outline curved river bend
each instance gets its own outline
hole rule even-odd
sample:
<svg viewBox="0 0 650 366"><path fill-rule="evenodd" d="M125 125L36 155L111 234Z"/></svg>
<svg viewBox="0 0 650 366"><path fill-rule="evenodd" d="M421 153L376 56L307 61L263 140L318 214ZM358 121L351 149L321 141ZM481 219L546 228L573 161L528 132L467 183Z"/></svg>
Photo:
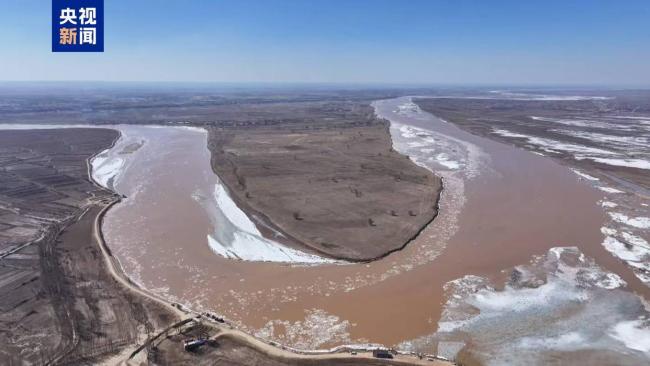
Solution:
<svg viewBox="0 0 650 366"><path fill-rule="evenodd" d="M390 121L394 147L445 179L439 215L407 248L379 261L367 264L336 264L304 253L279 250L272 241L256 236L254 222L232 204L211 169L206 132L197 128L115 126L123 135L114 148L99 155L93 163L94 178L127 197L107 213L104 222L104 237L128 275L150 291L198 310L212 311L228 318L254 334L300 348L321 348L347 343L379 343L452 356L467 342L475 360L494 352L506 352L523 338L541 350L530 355L532 360L554 352L575 352L599 345L612 354L631 351L633 361L645 357L644 345L631 345L626 335L645 330L630 322L647 313L631 290L648 297L647 289L622 262L615 259L601 246L604 237L600 229L608 219L598 203L604 193L581 181L575 173L549 159L467 133L419 109L407 97L374 102L376 113ZM598 311L616 305L627 310L585 334L573 334L584 325L577 321L569 328L536 328L526 306L517 321L530 323L518 334L494 333L509 343L494 345L495 339L482 337L487 327L507 321L511 305L529 298L565 299L575 295L578 302L598 298ZM504 286L514 267L529 269L541 283L552 284L555 277L562 279L561 285L526 287L531 284L512 281ZM565 314L554 312L541 301L535 309L562 323ZM252 256L261 251L264 259L276 258L276 262L243 261L226 258ZM587 273L591 278L558 276L556 268L563 268L562 273ZM565 312L591 311L601 316L595 309L558 307ZM239 235L248 239L239 241L241 250L227 251ZM491 316L474 320L477 311ZM573 249L557 249L553 247L577 247Z"/></svg>

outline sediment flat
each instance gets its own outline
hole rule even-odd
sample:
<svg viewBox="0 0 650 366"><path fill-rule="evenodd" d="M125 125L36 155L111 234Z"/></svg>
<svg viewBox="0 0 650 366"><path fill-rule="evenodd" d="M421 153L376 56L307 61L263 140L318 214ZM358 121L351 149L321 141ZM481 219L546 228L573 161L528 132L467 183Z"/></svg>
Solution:
<svg viewBox="0 0 650 366"><path fill-rule="evenodd" d="M441 180L430 172L416 165L405 156L394 151L388 129L384 121L364 116L364 126L340 125L332 127L325 123L284 128L210 129L209 145L212 153L212 168L226 185L241 208L282 233L285 238L275 238L288 244L334 258L355 261L365 261L377 259L403 247L414 237L436 216Z"/></svg>

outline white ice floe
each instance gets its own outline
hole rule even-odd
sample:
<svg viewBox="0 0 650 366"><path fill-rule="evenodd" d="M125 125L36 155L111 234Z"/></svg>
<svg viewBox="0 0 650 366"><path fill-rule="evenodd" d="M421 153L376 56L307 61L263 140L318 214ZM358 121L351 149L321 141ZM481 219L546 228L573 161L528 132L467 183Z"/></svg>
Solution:
<svg viewBox="0 0 650 366"><path fill-rule="evenodd" d="M411 148L418 148L430 146L428 145L430 144L424 141L411 141L413 142L408 142L407 145ZM423 149L426 150L431 150L429 149Z"/></svg>
<svg viewBox="0 0 650 366"><path fill-rule="evenodd" d="M617 194L620 193L624 193L623 191L613 188L609 187L599 186L600 187L596 187L600 190L609 193Z"/></svg>
<svg viewBox="0 0 650 366"><path fill-rule="evenodd" d="M533 349L560 349L569 350L577 346L584 344L586 338L579 332L574 331L568 333L550 337L524 337L519 342L518 347Z"/></svg>
<svg viewBox="0 0 650 366"><path fill-rule="evenodd" d="M247 233L235 233L234 241L229 245L223 245L210 235L208 237L210 248L216 253L226 258L250 261L282 262L287 263L303 263L307 264L326 263L332 263L335 261L295 250L270 241L261 237Z"/></svg>
<svg viewBox="0 0 650 366"><path fill-rule="evenodd" d="M248 232L255 235L261 235L255 225L248 217L236 204L232 199L226 190L223 184L217 184L215 187L214 195L217 205L224 213L229 222L236 228L244 232Z"/></svg>
<svg viewBox="0 0 650 366"><path fill-rule="evenodd" d="M634 274L644 283L650 284L650 244L642 237L634 234L627 229L607 227L602 227L601 231L605 237L602 246L615 257L623 261L632 268ZM639 221L634 218L632 220L624 214L607 212L614 221L620 223L627 224L631 222L638 226L628 225L633 227L638 228L639 224L643 224L644 220Z"/></svg>
<svg viewBox="0 0 650 366"><path fill-rule="evenodd" d="M283 245L272 240L264 238L256 226L246 214L236 204L231 198L223 184L218 183L214 191L214 201L216 210L212 211L216 217L216 232L208 236L208 241L211 249L216 253L226 258L253 261L283 262L312 264L323 263L334 263L334 260L303 252Z"/></svg>
<svg viewBox="0 0 650 366"><path fill-rule="evenodd" d="M618 204L614 202L608 201L601 201L600 203L601 207L606 208L614 208L618 206Z"/></svg>
<svg viewBox="0 0 650 366"><path fill-rule="evenodd" d="M650 254L650 249L646 247L634 245L627 245L613 237L607 236L603 242L603 246L616 257L627 262L635 268L640 268L640 266L645 266L644 261ZM637 263L634 266L631 262Z"/></svg>
<svg viewBox="0 0 650 366"><path fill-rule="evenodd" d="M477 175L479 170L478 165L481 154L480 150L474 145L469 143L438 132L392 121L390 130L393 137L393 147L398 151L408 156L416 164L435 172L448 171L457 171L463 173L468 177L473 177Z"/></svg>
<svg viewBox="0 0 650 366"><path fill-rule="evenodd" d="M574 173L583 178L590 181L599 181L599 178L594 177L584 173L576 169L571 169Z"/></svg>
<svg viewBox="0 0 650 366"><path fill-rule="evenodd" d="M456 141L435 132L407 125L393 123L392 125L399 130L401 137L406 139L405 143L398 143L394 141L397 150L405 154L409 155L416 164L428 167L425 162L436 164L450 170L458 170L465 166L458 155L458 151L462 151ZM450 156L455 152L455 159ZM432 137L435 133L437 137Z"/></svg>
<svg viewBox="0 0 650 366"><path fill-rule="evenodd" d="M623 290L625 282L616 274L602 270L593 260L584 256L577 248L571 247L552 248L545 256L536 257L527 265L517 266L512 272L508 281L502 290L485 278L469 275L447 283L445 287L448 300L444 307L437 334L402 343L410 350L422 351L438 342L466 342L465 352L479 363L489 365L518 365L547 364L556 362L563 352L587 351L597 349L608 359L617 359L623 364L647 364L650 358L646 350L647 342L639 340L634 342L635 337L646 338L649 330L647 320L648 314L639 295Z"/></svg>
<svg viewBox="0 0 650 366"><path fill-rule="evenodd" d="M396 113L400 114L419 113L420 111L419 106L411 101L408 102L400 105L399 105L395 111Z"/></svg>
<svg viewBox="0 0 650 366"><path fill-rule="evenodd" d="M101 185L106 188L112 189L115 185L120 174L122 172L125 161L124 159L118 156L111 155L108 148L96 156L91 160L91 172L93 179Z"/></svg>
<svg viewBox="0 0 650 366"><path fill-rule="evenodd" d="M622 321L614 326L610 333L611 336L620 341L627 347L631 349L646 353L650 353L650 329L648 326L648 321L638 320L632 320L628 321Z"/></svg>
<svg viewBox="0 0 650 366"><path fill-rule="evenodd" d="M507 311L515 313L523 313L548 306L554 301L584 301L588 298L580 291L566 291L565 287L578 285L582 288L591 288L613 289L618 288L626 284L617 274L602 271L592 260L587 258L574 247L558 247L550 249L545 257L533 261L533 266L542 266L549 271L546 282L536 278L536 272L522 266L516 267L515 271L517 275L515 282L509 285L502 291L496 291L490 286L486 286L484 280L471 276L454 282L450 289L461 298L470 295L469 303L480 309L482 313L475 315L475 321L482 317L490 318L497 311ZM448 331L455 328L450 327L443 321L439 325ZM455 317L448 313L448 316Z"/></svg>
<svg viewBox="0 0 650 366"><path fill-rule="evenodd" d="M606 227L601 227L601 233L602 233L607 236L612 236L617 234L618 232L617 230L612 228Z"/></svg>
<svg viewBox="0 0 650 366"><path fill-rule="evenodd" d="M260 329L254 332L256 336L265 339L277 339L283 344L297 349L308 350L315 349L329 343L348 343L351 341L349 332L352 325L349 321L340 319L338 316L330 314L321 309L313 309L309 310L305 310L305 316L304 320L293 321L281 320L271 320ZM346 347L356 348L352 345Z"/></svg>
<svg viewBox="0 0 650 366"><path fill-rule="evenodd" d="M647 241L639 236L631 234L627 232L621 232L621 237L628 243L635 246L645 247L645 248L650 250L650 246Z"/></svg>
<svg viewBox="0 0 650 366"><path fill-rule="evenodd" d="M390 120L390 131L394 149L399 152L408 156L416 164L445 177L446 173L459 173L469 178L475 178L480 172L481 159L487 158L477 146L461 139L456 138L444 132L448 126L436 126L440 122L446 124L447 122L420 110L418 106L412 101L412 97L403 97L390 101L377 101L373 103L377 116ZM432 128L415 127L421 123L425 123Z"/></svg>
<svg viewBox="0 0 650 366"><path fill-rule="evenodd" d="M460 166L459 162L450 159L448 155L444 153L439 153L441 154L437 154L435 158L438 164L440 164L452 170L456 170L460 168Z"/></svg>
<svg viewBox="0 0 650 366"><path fill-rule="evenodd" d="M646 229L650 228L650 217L630 217L624 214L620 213L612 212L608 212L609 216L615 221L629 226L642 229Z"/></svg>

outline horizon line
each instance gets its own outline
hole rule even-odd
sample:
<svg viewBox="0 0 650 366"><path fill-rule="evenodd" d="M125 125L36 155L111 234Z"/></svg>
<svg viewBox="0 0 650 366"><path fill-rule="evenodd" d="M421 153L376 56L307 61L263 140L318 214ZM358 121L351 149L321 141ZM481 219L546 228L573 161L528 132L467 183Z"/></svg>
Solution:
<svg viewBox="0 0 650 366"><path fill-rule="evenodd" d="M524 87L535 88L587 88L610 89L650 89L650 84L612 83L521 83L514 82L508 83L472 82L392 82L370 81L208 81L176 80L0 80L0 85L5 84L160 84L179 84L208 86L213 85L252 86L256 85L263 86L290 86L294 85L309 86L336 86L359 87L367 86L380 87L423 88L450 87L495 87L520 88Z"/></svg>

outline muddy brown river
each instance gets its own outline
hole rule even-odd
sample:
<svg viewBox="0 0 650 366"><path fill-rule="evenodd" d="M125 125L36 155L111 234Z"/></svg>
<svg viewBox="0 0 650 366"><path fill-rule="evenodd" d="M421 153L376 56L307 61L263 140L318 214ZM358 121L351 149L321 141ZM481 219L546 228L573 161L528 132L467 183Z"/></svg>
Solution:
<svg viewBox="0 0 650 366"><path fill-rule="evenodd" d="M107 213L103 225L104 237L128 275L147 290L192 308L222 315L253 334L300 348L321 348L350 343L376 343L392 346L429 336L439 331L439 322L452 293L445 284L471 274L497 282L508 278L510 268L528 263L534 255L545 255L551 247L576 247L605 271L614 272L627 284L622 288L648 297L648 290L629 269L604 249L601 229L607 217L599 203L604 194L578 178L572 171L548 158L464 132L453 125L417 109L407 97L375 102L376 114L390 120L395 148L445 179L439 216L406 248L374 263L364 264L331 263L317 257L276 247L256 234L252 219L237 210L211 169L206 131L194 128L115 126L123 135L114 148L99 155L93 165L95 179L127 197ZM436 352L439 345L435 336L430 342L419 342L419 349ZM260 258L269 262L257 261L254 254L260 252L267 253Z"/></svg>

